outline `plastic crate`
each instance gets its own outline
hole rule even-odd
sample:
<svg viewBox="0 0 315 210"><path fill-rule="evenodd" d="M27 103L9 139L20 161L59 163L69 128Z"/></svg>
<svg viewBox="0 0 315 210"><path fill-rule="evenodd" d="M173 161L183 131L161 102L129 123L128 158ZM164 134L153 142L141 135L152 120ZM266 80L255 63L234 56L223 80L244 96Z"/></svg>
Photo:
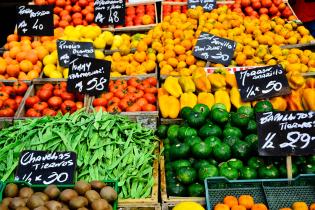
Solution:
<svg viewBox="0 0 315 210"><path fill-rule="evenodd" d="M263 203L267 205L268 209L273 210L277 210L281 208L288 207L292 206L293 203L297 201L301 201L305 202L309 205L315 201L315 174L303 174L291 180L285 179L268 179L246 180L229 180L223 177L218 177L208 178L205 180L206 192L206 201L208 210L212 210L214 206L218 203L223 201L224 197L228 195L232 195L238 197L241 195L251 195L254 199L256 203Z"/></svg>
<svg viewBox="0 0 315 210"><path fill-rule="evenodd" d="M18 185L19 189L22 187L30 187L35 191L42 191L48 186L46 185L32 185L26 182L22 181L10 181L3 183L1 181L0 186L0 190L1 188L0 195L0 202L2 202L4 190L7 184L12 183L14 183ZM105 180L104 183L109 186L113 187L116 192L118 193L118 182L116 181L109 180ZM57 186L60 190L72 188L75 186L73 185L57 185ZM113 210L117 210L118 204L118 200L117 198L113 204Z"/></svg>

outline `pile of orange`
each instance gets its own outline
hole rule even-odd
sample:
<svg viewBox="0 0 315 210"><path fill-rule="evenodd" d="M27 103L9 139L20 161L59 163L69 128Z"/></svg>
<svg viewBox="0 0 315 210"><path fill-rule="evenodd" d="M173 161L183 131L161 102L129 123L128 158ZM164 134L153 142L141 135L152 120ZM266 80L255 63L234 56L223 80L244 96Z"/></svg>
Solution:
<svg viewBox="0 0 315 210"><path fill-rule="evenodd" d="M223 203L219 203L215 205L214 210L249 210L247 209L254 210L268 210L267 206L265 204L261 203L255 203L253 197L250 195L241 195L238 199L234 196L230 195L224 198Z"/></svg>
<svg viewBox="0 0 315 210"><path fill-rule="evenodd" d="M315 203L311 204L308 208L308 206L305 202L299 201L298 202L294 202L292 205L292 208L287 208L289 207L278 209L281 210L315 210Z"/></svg>
<svg viewBox="0 0 315 210"><path fill-rule="evenodd" d="M51 52L56 48L55 40L55 36L47 37L49 36L44 36L36 40L34 38L27 36L20 37L16 34L12 34L7 37L7 42L4 47L6 51L4 53L2 57L0 57L0 79L6 79L11 80L15 79L30 80L38 78L42 70L43 63L42 62L43 58ZM60 34L60 31L56 30L56 34Z"/></svg>

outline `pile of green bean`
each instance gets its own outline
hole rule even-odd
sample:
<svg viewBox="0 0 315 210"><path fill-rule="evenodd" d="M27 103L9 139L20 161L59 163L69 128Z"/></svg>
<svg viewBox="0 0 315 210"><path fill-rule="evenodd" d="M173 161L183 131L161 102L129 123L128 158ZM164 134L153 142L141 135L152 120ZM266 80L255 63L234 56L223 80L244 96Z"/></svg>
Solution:
<svg viewBox="0 0 315 210"><path fill-rule="evenodd" d="M112 115L107 113L101 112L87 114L83 111L79 111L71 115L67 114L63 116L59 115L55 117L47 117L17 121L11 126L0 131L0 177L2 177L2 181L13 179L15 169L18 163L19 155L22 150L70 151L77 152L77 179L89 181L94 180L103 180L107 179L119 181L120 192L119 194L120 198L145 198L150 196L152 188L154 184L153 173L153 162L157 156L153 153L159 144L153 130L147 129L123 116L119 115Z"/></svg>

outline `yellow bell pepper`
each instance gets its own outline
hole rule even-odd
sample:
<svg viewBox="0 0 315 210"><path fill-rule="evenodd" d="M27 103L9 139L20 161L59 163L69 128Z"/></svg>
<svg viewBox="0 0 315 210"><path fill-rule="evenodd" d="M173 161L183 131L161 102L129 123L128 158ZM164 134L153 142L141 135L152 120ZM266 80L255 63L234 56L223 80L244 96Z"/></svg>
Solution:
<svg viewBox="0 0 315 210"><path fill-rule="evenodd" d="M201 91L202 92L210 92L211 90L211 85L209 81L206 76L199 76L201 77L196 77L194 78L194 82L196 86L197 90Z"/></svg>
<svg viewBox="0 0 315 210"><path fill-rule="evenodd" d="M179 84L178 78L171 76L170 76L166 78L165 82L163 87L164 87L169 94L176 97L176 98L181 97L179 96L183 93L180 85Z"/></svg>
<svg viewBox="0 0 315 210"><path fill-rule="evenodd" d="M227 84L231 87L238 87L237 84L236 78L235 75L236 74L226 73L225 78Z"/></svg>
<svg viewBox="0 0 315 210"><path fill-rule="evenodd" d="M199 104L203 104L207 105L210 110L215 102L213 94L204 92L200 92L198 95L197 102Z"/></svg>
<svg viewBox="0 0 315 210"><path fill-rule="evenodd" d="M274 109L281 111L285 111L287 107L287 102L284 98L279 96L280 97L274 97L270 99L270 101L272 104Z"/></svg>
<svg viewBox="0 0 315 210"><path fill-rule="evenodd" d="M184 92L186 93L191 92L195 92L196 88L194 83L191 77L189 76L183 76L179 78L179 83L183 91Z"/></svg>
<svg viewBox="0 0 315 210"><path fill-rule="evenodd" d="M314 112L315 108L315 89L313 88L305 88L302 93L302 103L305 110L313 110Z"/></svg>
<svg viewBox="0 0 315 210"><path fill-rule="evenodd" d="M306 88L315 88L315 78L307 78L306 81Z"/></svg>
<svg viewBox="0 0 315 210"><path fill-rule="evenodd" d="M188 92L190 93L183 93L180 98L180 101L181 109L184 107L189 107L193 108L197 103L197 97L194 93Z"/></svg>
<svg viewBox="0 0 315 210"><path fill-rule="evenodd" d="M300 72L296 71L291 71L286 74L286 75L288 79L289 87L290 85L291 89L298 90L296 89L303 88L305 86L305 82L306 82L304 78Z"/></svg>
<svg viewBox="0 0 315 210"><path fill-rule="evenodd" d="M292 90L290 95L286 96L285 98L287 102L288 108L288 110L293 111L302 111L304 110L302 105L302 101L300 92L295 90Z"/></svg>
<svg viewBox="0 0 315 210"><path fill-rule="evenodd" d="M223 89L225 89L226 85L226 83L224 75L220 74L212 73L213 74L209 74L207 77L210 82L211 86L214 90Z"/></svg>
<svg viewBox="0 0 315 210"><path fill-rule="evenodd" d="M239 107L244 106L249 106L250 108L251 104L250 102L243 102L241 98L240 92L239 92L238 88L234 87L232 87L230 91L230 98L232 105L238 109Z"/></svg>
<svg viewBox="0 0 315 210"><path fill-rule="evenodd" d="M215 96L215 103L221 103L225 105L226 107L228 112L230 111L231 107L231 103L229 95L227 91L225 90L217 90L215 93L214 98Z"/></svg>
<svg viewBox="0 0 315 210"><path fill-rule="evenodd" d="M163 95L169 95L169 93L164 89L166 88L162 87L158 89L158 97L162 96Z"/></svg>
<svg viewBox="0 0 315 210"><path fill-rule="evenodd" d="M192 74L192 77L193 79L201 76L206 76L206 73L204 69L202 68L198 68L194 70Z"/></svg>
<svg viewBox="0 0 315 210"><path fill-rule="evenodd" d="M173 119L178 117L178 115L180 111L180 103L178 99L174 96L172 96L162 95L162 96L158 98L159 103L159 107L163 118L168 118L168 117Z"/></svg>

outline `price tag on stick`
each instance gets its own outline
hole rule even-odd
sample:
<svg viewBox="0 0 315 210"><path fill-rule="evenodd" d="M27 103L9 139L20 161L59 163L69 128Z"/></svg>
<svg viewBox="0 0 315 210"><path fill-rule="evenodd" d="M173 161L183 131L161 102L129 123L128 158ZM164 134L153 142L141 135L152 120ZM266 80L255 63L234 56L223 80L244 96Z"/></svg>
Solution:
<svg viewBox="0 0 315 210"><path fill-rule="evenodd" d="M234 41L216 36L208 33L202 32L198 38L197 42L194 48L193 55L201 59L217 63L220 63L226 66L230 64L233 57L236 44Z"/></svg>
<svg viewBox="0 0 315 210"><path fill-rule="evenodd" d="M99 25L123 25L125 22L125 0L95 0L94 3L94 22L98 24Z"/></svg>
<svg viewBox="0 0 315 210"><path fill-rule="evenodd" d="M23 6L18 6L16 7L17 15L17 29L18 35L23 36L53 36L54 34L53 10L53 6L51 5L37 6L39 5L21 5Z"/></svg>
<svg viewBox="0 0 315 210"><path fill-rule="evenodd" d="M74 179L76 164L76 153L72 152L56 152L38 151L26 150L21 153L15 177L15 180L25 181L34 184L43 184L47 185L52 184L74 184Z"/></svg>
<svg viewBox="0 0 315 210"><path fill-rule="evenodd" d="M203 7L204 11L209 12L213 10L216 6L216 0L188 0L187 3L189 9L192 8L197 8L195 7L199 6Z"/></svg>
<svg viewBox="0 0 315 210"><path fill-rule="evenodd" d="M67 87L68 91L74 92L78 92L86 94L90 96L97 96L104 92L108 90L109 81L110 75L111 62L103 60L91 58L80 57L72 55L69 67L69 74L67 82Z"/></svg>
<svg viewBox="0 0 315 210"><path fill-rule="evenodd" d="M68 67L69 65L70 59L72 55L82 56L85 57L89 57L94 58L95 56L93 45L91 42L77 42L62 40L57 40L57 48L59 65L63 67Z"/></svg>
<svg viewBox="0 0 315 210"><path fill-rule="evenodd" d="M275 65L273 66L266 66L248 70L239 71L235 72L235 74L237 81L238 87L240 90L241 97L243 101L250 101L278 96L287 95L291 92L285 73L281 65Z"/></svg>

